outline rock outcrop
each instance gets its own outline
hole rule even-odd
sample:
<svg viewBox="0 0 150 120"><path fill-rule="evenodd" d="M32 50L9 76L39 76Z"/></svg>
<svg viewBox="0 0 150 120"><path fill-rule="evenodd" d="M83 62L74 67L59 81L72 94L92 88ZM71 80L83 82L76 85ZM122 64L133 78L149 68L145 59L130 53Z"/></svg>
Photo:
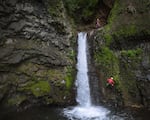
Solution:
<svg viewBox="0 0 150 120"><path fill-rule="evenodd" d="M150 30L149 32L150 25L149 23L150 19L149 0L143 1L138 1L134 0L130 1L116 0L114 5L112 9L108 20L108 24L103 28L98 29L94 32L91 32L91 36L90 40L93 45L91 54L96 68L97 74L100 80L99 84L103 95L104 102L114 104L114 106L128 106L139 107L143 106L149 108L150 108L150 97L149 99L150 93L149 94L150 84L149 80L150 72L150 53L149 55L150 49ZM109 76L114 76L115 82L115 86L113 90L109 90L106 86L106 81Z"/></svg>
<svg viewBox="0 0 150 120"><path fill-rule="evenodd" d="M73 50L74 39L71 26L67 19L64 6L62 1L57 1L53 0L49 2L45 0L30 0L32 1L24 0L8 0L4 1L0 1L0 92L1 90L0 99L1 103L8 105L16 105L18 106L26 103L31 104L38 103L36 102L47 104L71 104L71 96L73 95L70 91L73 80L73 76L74 56L74 48ZM53 8L57 8L54 13Z"/></svg>
<svg viewBox="0 0 150 120"><path fill-rule="evenodd" d="M138 0L100 0L102 1L94 0L89 2L88 0L80 2L75 0L72 1L62 0L2 0L0 2L0 92L0 104L7 106L21 106L25 108L29 105L38 104L54 104L58 105L73 104L75 99L74 95L73 84L76 72L75 67L75 47L76 43L75 30L73 30L77 25L79 30L95 29L95 22L96 18L100 18L102 28L100 28L89 33L89 42L90 54L89 71L90 79L94 79L91 83L91 89L92 97L96 100L92 100L99 105L100 99L105 103L110 103L115 106L132 106L136 107L143 106L150 108L150 94L149 90L150 86L150 33L149 29L150 27L150 4L149 0L142 1ZM115 87L112 91L106 88L106 79L111 76L114 76L115 82ZM71 11L66 11L65 6L66 8ZM96 88L97 92L93 92ZM68 13L71 16L67 16Z"/></svg>
<svg viewBox="0 0 150 120"><path fill-rule="evenodd" d="M104 4L108 6L110 8L112 8L115 0L103 0Z"/></svg>

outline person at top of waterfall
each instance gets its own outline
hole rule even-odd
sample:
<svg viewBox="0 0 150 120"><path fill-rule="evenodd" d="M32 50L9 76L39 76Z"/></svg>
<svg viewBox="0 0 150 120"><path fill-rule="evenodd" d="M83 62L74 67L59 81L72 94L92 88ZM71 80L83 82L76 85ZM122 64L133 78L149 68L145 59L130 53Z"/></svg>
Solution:
<svg viewBox="0 0 150 120"><path fill-rule="evenodd" d="M107 86L109 86L113 87L114 85L114 81L112 75L111 77L107 79Z"/></svg>
<svg viewBox="0 0 150 120"><path fill-rule="evenodd" d="M98 28L102 25L100 25L100 21L98 17L96 20L96 28Z"/></svg>

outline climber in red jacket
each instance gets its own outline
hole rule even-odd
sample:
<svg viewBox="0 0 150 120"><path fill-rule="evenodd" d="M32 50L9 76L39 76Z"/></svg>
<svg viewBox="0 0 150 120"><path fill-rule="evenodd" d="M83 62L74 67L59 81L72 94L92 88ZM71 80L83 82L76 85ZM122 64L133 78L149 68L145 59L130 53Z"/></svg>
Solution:
<svg viewBox="0 0 150 120"><path fill-rule="evenodd" d="M109 86L113 87L114 86L114 82L113 77L111 77L107 79L107 86Z"/></svg>

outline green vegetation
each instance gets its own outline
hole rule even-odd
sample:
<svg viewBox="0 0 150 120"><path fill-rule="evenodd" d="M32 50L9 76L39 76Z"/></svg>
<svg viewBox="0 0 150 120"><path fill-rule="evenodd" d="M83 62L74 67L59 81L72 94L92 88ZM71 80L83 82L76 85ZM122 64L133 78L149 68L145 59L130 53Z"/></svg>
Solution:
<svg viewBox="0 0 150 120"><path fill-rule="evenodd" d="M106 81L105 81L108 77L113 76L115 81L115 88L117 91L118 92L123 94L123 98L126 103L129 104L127 100L134 101L134 99L137 95L138 92L137 91L135 75L134 70L137 70L139 66L141 58L142 51L140 48L129 50L124 50L120 51L120 54L116 54L116 52L111 50L110 48L105 46L101 46L101 47L94 55L95 61L100 71L100 73L104 75L104 79L101 83L105 86L106 85Z"/></svg>
<svg viewBox="0 0 150 120"><path fill-rule="evenodd" d="M107 47L102 47L99 51L95 52L94 57L96 63L99 67L101 71L102 73L103 71L103 75L104 73L106 77L108 77L113 76L115 81L116 87L119 91L120 87L120 85L119 78L120 80L119 75L119 70L120 72L119 67L119 61L117 57L112 50L111 50ZM104 84L106 84L105 81Z"/></svg>
<svg viewBox="0 0 150 120"><path fill-rule="evenodd" d="M103 36L106 41L106 45L110 45L111 41L112 42L113 37L112 33L113 34L112 28L113 24L117 19L117 16L118 18L120 11L121 13L121 8L119 4L119 0L115 0L114 6L113 7L111 11L108 19L108 24L103 28L105 29L101 32L103 32Z"/></svg>
<svg viewBox="0 0 150 120"><path fill-rule="evenodd" d="M73 62L75 58L75 54L76 55L74 50L70 50L68 57L69 57Z"/></svg>
<svg viewBox="0 0 150 120"><path fill-rule="evenodd" d="M68 66L67 68L66 66L66 77L65 75L66 86L67 90L70 90L72 88L74 80L74 75L72 74L74 74L72 66Z"/></svg>
<svg viewBox="0 0 150 120"><path fill-rule="evenodd" d="M113 39L112 35L109 33L103 33L105 34L101 37L105 37L104 38L106 42L106 46L107 44L109 46L111 43Z"/></svg>
<svg viewBox="0 0 150 120"><path fill-rule="evenodd" d="M46 81L39 81L39 82L29 87L29 90L31 90L33 94L37 97L49 94L50 92L50 86L48 82Z"/></svg>
<svg viewBox="0 0 150 120"><path fill-rule="evenodd" d="M26 101L26 96L21 95L17 95L13 97L9 99L8 99L7 103L9 107L10 106L14 105L19 106L25 99Z"/></svg>
<svg viewBox="0 0 150 120"><path fill-rule="evenodd" d="M46 81L39 81L35 83L32 82L28 84L22 88L20 88L20 91L26 91L30 92L36 97L38 97L50 94L50 86L48 82Z"/></svg>
<svg viewBox="0 0 150 120"><path fill-rule="evenodd" d="M122 78L120 82L121 82L121 87L123 96L125 103L129 105L130 103L131 105L130 101L136 101L136 96L138 96L138 89L136 83L136 79L135 75L137 70L141 68L139 68L140 66L142 51L142 49L138 48L137 49L127 50L123 50L121 51L121 55L120 59L121 65L122 67L120 72L121 78Z"/></svg>
<svg viewBox="0 0 150 120"><path fill-rule="evenodd" d="M127 56L129 58L135 58L139 56L140 54L141 56L142 50L143 49L138 48L137 49L129 50L122 50L121 53L122 56Z"/></svg>
<svg viewBox="0 0 150 120"><path fill-rule="evenodd" d="M106 67L110 67L111 65L115 60L116 59L112 51L107 47L102 47L98 53L96 53L94 57L96 61L96 63L98 63Z"/></svg>
<svg viewBox="0 0 150 120"><path fill-rule="evenodd" d="M64 74L62 70L55 69L51 69L49 70L44 73L46 77L47 76L50 82L51 81L52 81L56 83L56 84L59 83L60 83L60 81L64 79Z"/></svg>
<svg viewBox="0 0 150 120"><path fill-rule="evenodd" d="M134 25L125 25L127 26L122 26L118 27L118 29L119 30L110 32L108 28L106 28L110 26L106 26L105 32L104 32L103 36L106 41L106 45L110 45L113 41L113 40L117 41L117 40L122 38L126 38L137 35L138 34L140 34L140 32L136 26Z"/></svg>
<svg viewBox="0 0 150 120"><path fill-rule="evenodd" d="M133 70L136 70L137 69L137 65L138 67L141 61L142 49L138 48L137 49L129 50L122 50L121 53L121 57L123 61L122 61L124 64L124 69L128 69L129 68Z"/></svg>
<svg viewBox="0 0 150 120"><path fill-rule="evenodd" d="M17 103L14 99L9 98L8 104L13 105L19 105L25 100L29 100L30 98L29 96L33 95L36 98L40 97L46 104L63 104L65 103L67 99L71 99L70 96L71 95L70 91L72 88L74 80L74 71L75 71L71 65L69 66L57 68L58 69L54 68L49 69L49 68L34 64L30 63L26 63L26 64L21 65L17 70L25 75L29 76L27 77L25 77L26 82L20 83L22 84L18 83L21 81L17 79L16 85L17 84L21 84L17 87L17 93L22 93L27 98L23 99L19 99ZM72 50L69 56L72 57L74 56L74 52ZM31 74L32 72L32 76Z"/></svg>
<svg viewBox="0 0 150 120"><path fill-rule="evenodd" d="M49 0L48 3L49 5L48 10L51 16L56 17L63 17L62 14L62 8L63 10L62 4L63 6L62 0Z"/></svg>
<svg viewBox="0 0 150 120"><path fill-rule="evenodd" d="M137 36L137 37L141 36L150 35L149 28L149 22L148 24L149 19L147 11L143 12L146 14L141 14L138 12L145 10L143 9L147 8L148 1L143 2L141 1L135 1L137 2L136 5L133 1L132 8L133 6L136 10L136 13L132 14L127 11L128 5L129 7L129 1L125 2L122 0L115 0L114 6L113 7L111 11L107 23L108 21L108 23L101 32L102 32L102 36L105 40L106 41L106 45L108 46L113 42L117 41L118 40L128 39L130 37ZM142 19L145 18L147 19ZM131 2L132 4L132 1Z"/></svg>
<svg viewBox="0 0 150 120"><path fill-rule="evenodd" d="M114 6L113 7L111 11L109 16L111 17L108 18L108 22L109 28L107 25L108 28L107 29L108 31L110 26L111 28L113 23L115 20L116 20L120 13L122 9L120 6L119 2L121 1L119 0L115 0Z"/></svg>
<svg viewBox="0 0 150 120"><path fill-rule="evenodd" d="M98 0L63 0L67 9L69 13L75 20L75 21L80 23L83 22L87 22L92 20L94 15L95 14L98 2Z"/></svg>
<svg viewBox="0 0 150 120"><path fill-rule="evenodd" d="M137 34L138 32L138 30L136 26L134 25L131 25L127 26L121 26L121 28L117 31L112 34L115 35L116 37L125 36L123 37L133 36Z"/></svg>
<svg viewBox="0 0 150 120"><path fill-rule="evenodd" d="M113 76L116 84L115 87L118 90L117 93L112 93L113 95L108 96L108 100L109 99L117 98L114 100L116 100L120 101L117 99L118 95L122 96L121 97L122 101L124 101L125 105L130 105L135 104L141 102L138 97L139 97L139 88L137 81L137 77L140 72L140 76L141 75L143 71L141 66L142 66L143 47L140 46L143 40L147 40L148 39L146 38L150 36L149 26L150 28L148 21L149 21L148 8L149 4L148 0L144 1L138 0L140 1L131 1L115 0L114 6L113 7L110 13L109 18L107 22L108 23L104 28L99 30L97 34L99 35L99 37L95 39L95 44L96 48L92 48L95 50L94 55L94 57L97 69L99 72L100 76L102 79L102 83L105 87L106 81L106 79L111 76ZM130 4L134 11L132 11L132 9L128 11L129 7ZM142 43L146 44L145 41ZM145 19L142 18L147 18Z"/></svg>
<svg viewBox="0 0 150 120"><path fill-rule="evenodd" d="M70 42L71 48L68 50L66 55L67 55L69 62L73 65L75 65L76 61L75 57L76 59L76 50L75 52L77 44L76 41L76 35L72 35L74 36L70 37Z"/></svg>
<svg viewBox="0 0 150 120"><path fill-rule="evenodd" d="M25 83L21 83L22 85L17 88L17 91L25 93L29 93L35 96L35 97L39 97L44 96L44 98L48 96L50 93L53 97L54 96L52 91L51 93L51 89L54 89L58 92L54 94L56 94L60 93L62 95L57 95L57 97L55 97L55 99L59 98L59 96L65 96L69 94L71 89L73 85L74 79L74 75L75 71L73 67L71 65L69 66L63 67L58 69L52 68L54 69L49 69L46 67L44 68L39 65L34 64L30 63L26 63L26 64L21 65L17 70L25 75L29 76L25 78L26 82ZM68 56L71 61L74 61L71 59L74 59L74 51L71 51ZM16 84L18 84L20 82L17 78ZM52 98L50 98L50 101L54 101L54 99ZM50 87L51 85L52 87L52 88ZM16 79L15 77L14 79Z"/></svg>

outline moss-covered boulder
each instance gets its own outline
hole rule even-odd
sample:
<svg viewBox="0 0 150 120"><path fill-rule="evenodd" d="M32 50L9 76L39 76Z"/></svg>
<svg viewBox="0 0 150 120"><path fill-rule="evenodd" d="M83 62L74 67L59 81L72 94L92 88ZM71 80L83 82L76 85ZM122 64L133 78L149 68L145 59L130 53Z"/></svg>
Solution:
<svg viewBox="0 0 150 120"><path fill-rule="evenodd" d="M39 82L35 83L34 82L29 84L25 86L20 90L25 91L31 92L35 97L38 97L50 94L50 86L48 82L46 81L37 81Z"/></svg>

